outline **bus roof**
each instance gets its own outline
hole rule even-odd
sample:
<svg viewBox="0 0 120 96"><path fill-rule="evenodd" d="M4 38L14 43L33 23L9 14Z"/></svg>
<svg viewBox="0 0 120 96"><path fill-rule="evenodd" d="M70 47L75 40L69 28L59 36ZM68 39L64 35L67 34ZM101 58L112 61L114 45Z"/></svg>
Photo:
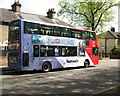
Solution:
<svg viewBox="0 0 120 96"><path fill-rule="evenodd" d="M11 21L10 22L10 23L18 20L29 22L34 23L42 24L50 26L54 26L63 27L70 28L70 26L61 25L57 24L54 24L42 22L30 20L24 19L15 19Z"/></svg>
<svg viewBox="0 0 120 96"><path fill-rule="evenodd" d="M28 22L35 23L42 24L50 26L55 26L69 28L74 30L78 30L79 32L79 30L91 32L96 32L94 31L88 30L84 27L73 27L67 26L56 24L47 23L43 22L36 21L24 19L17 19L13 20L9 23L19 20Z"/></svg>
<svg viewBox="0 0 120 96"><path fill-rule="evenodd" d="M47 24L45 25L55 26L68 27L68 28L71 27L75 27L61 20L56 18L51 18L53 19L46 17L48 16L38 15L40 14L35 14L29 13L21 12L19 13L14 14L17 16L17 19L15 20L19 19L20 20L33 22L41 24Z"/></svg>
<svg viewBox="0 0 120 96"><path fill-rule="evenodd" d="M71 27L71 29L75 30L79 30L91 32L96 32L91 30L90 29L89 31L87 27Z"/></svg>

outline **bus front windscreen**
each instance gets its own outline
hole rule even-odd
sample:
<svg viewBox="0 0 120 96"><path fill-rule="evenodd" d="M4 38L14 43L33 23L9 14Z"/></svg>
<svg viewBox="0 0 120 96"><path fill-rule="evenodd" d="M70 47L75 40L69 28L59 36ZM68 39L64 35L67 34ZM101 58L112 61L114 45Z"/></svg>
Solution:
<svg viewBox="0 0 120 96"><path fill-rule="evenodd" d="M9 46L9 50L15 50L19 49L19 21L16 21L9 24L9 33L8 40L9 44L8 42Z"/></svg>
<svg viewBox="0 0 120 96"><path fill-rule="evenodd" d="M96 40L96 36L95 32L90 32L90 34L89 39L92 40Z"/></svg>

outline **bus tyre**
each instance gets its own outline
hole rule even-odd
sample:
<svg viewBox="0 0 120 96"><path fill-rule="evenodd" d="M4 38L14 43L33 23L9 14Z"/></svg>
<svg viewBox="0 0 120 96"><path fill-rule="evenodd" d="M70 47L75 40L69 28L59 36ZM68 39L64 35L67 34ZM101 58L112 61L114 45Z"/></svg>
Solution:
<svg viewBox="0 0 120 96"><path fill-rule="evenodd" d="M85 60L84 65L85 68L88 68L90 64L89 61L90 60Z"/></svg>
<svg viewBox="0 0 120 96"><path fill-rule="evenodd" d="M42 67L42 70L45 72L49 72L52 68L51 64L49 63L51 62L45 62Z"/></svg>

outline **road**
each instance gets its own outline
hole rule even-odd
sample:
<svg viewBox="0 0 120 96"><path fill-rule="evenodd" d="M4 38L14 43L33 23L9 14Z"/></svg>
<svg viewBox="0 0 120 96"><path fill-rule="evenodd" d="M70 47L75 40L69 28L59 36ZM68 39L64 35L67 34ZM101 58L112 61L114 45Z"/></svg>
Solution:
<svg viewBox="0 0 120 96"><path fill-rule="evenodd" d="M118 75L119 75L118 72L120 61L120 60L110 59L112 60L100 60L98 65L92 67L86 68L78 67L80 68L72 68L60 70L54 70L51 72L45 73L40 71L28 72L12 72L8 70L3 68L1 77L0 78L2 78L2 94L25 94L31 95L31 94L35 95L44 94L57 94L57 96L59 96L59 94L64 94L68 95L73 94L109 94L117 94L119 89L118 86L120 86L119 78ZM112 93L111 92L112 89Z"/></svg>

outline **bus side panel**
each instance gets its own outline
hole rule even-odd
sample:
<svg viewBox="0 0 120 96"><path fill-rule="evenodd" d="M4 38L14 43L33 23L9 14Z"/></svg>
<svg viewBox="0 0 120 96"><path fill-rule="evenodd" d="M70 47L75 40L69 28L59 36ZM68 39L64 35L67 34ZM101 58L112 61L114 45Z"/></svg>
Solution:
<svg viewBox="0 0 120 96"><path fill-rule="evenodd" d="M22 44L21 49L21 61L22 69L24 69L24 67L29 67L32 61L33 57L32 48L31 39L31 35L27 34L25 34L22 36L21 43L22 43L21 46Z"/></svg>
<svg viewBox="0 0 120 96"><path fill-rule="evenodd" d="M52 67L52 69L64 68L68 67L72 67L81 66L78 64L80 64L78 60L80 60L78 58L74 57L41 57L40 60L40 65L42 69L42 64L43 66L44 62L48 62L47 61L51 63ZM74 60L73 61L73 59L74 59Z"/></svg>
<svg viewBox="0 0 120 96"><path fill-rule="evenodd" d="M88 44L90 44L87 48L86 46L86 51L90 58L94 64L94 65L98 64L99 59L99 55L98 57L99 54L98 51L96 55L93 54L92 49L94 48L98 48L98 46L97 41L89 40L90 43Z"/></svg>
<svg viewBox="0 0 120 96"><path fill-rule="evenodd" d="M63 67L58 61L56 57L41 57L40 60L40 65L42 70L42 65L45 64L43 63L47 61L51 63L52 67L52 69L63 68Z"/></svg>
<svg viewBox="0 0 120 96"><path fill-rule="evenodd" d="M40 65L42 68L43 63L47 61L49 61L51 63L52 67L52 69L62 68L73 67L84 66L84 62L87 58L89 61L91 66L93 66L94 65L92 61L86 51L86 56L82 56L68 57L41 57L40 60Z"/></svg>
<svg viewBox="0 0 120 96"><path fill-rule="evenodd" d="M20 53L13 53L15 52L10 53L9 51L8 55L9 53L8 58L8 67L11 69L21 70L21 68L20 61L21 61L19 57L20 57L19 54Z"/></svg>
<svg viewBox="0 0 120 96"><path fill-rule="evenodd" d="M52 66L52 69L65 68L69 67L73 67L84 66L84 62L87 58L89 61L91 66L93 66L94 65L92 61L86 51L85 55L86 53L86 56L82 56L70 57L37 57L39 58L34 57L32 61L30 59L29 62L29 66L23 68L22 70L42 70L42 66L44 63L45 62L50 62Z"/></svg>

